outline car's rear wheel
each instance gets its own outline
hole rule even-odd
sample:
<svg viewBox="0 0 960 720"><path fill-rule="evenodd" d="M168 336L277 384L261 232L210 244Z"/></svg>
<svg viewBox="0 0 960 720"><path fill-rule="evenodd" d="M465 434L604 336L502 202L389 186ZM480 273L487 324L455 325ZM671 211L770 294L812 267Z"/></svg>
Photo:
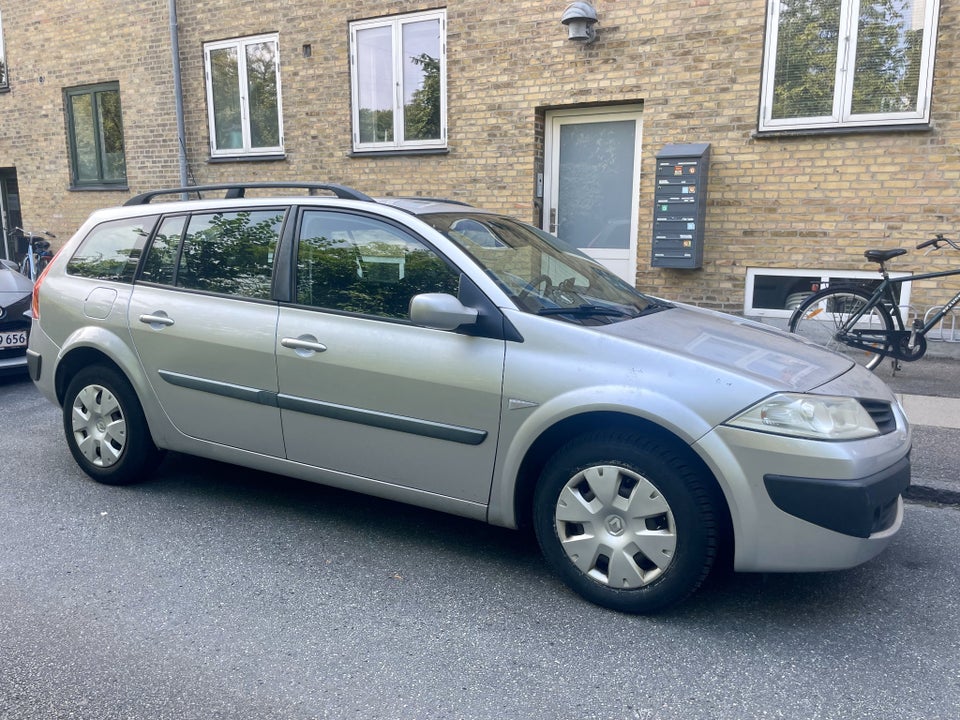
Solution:
<svg viewBox="0 0 960 720"><path fill-rule="evenodd" d="M145 477L158 461L160 453L153 442L139 401L131 385L121 373L107 365L94 365L80 370L69 384L63 402L63 424L68 445L75 460L90 477L102 483L117 485L133 483Z"/></svg>
<svg viewBox="0 0 960 720"><path fill-rule="evenodd" d="M636 432L599 432L575 439L559 450L546 466L534 495L534 529L546 559L571 588L592 602L615 610L637 613L657 612L686 598L698 588L708 574L717 555L719 536L719 491L681 451Z"/></svg>

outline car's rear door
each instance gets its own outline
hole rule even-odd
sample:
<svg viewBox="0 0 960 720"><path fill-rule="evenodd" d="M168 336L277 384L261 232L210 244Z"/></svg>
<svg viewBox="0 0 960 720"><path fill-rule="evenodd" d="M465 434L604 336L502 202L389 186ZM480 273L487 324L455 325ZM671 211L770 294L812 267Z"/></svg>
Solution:
<svg viewBox="0 0 960 720"><path fill-rule="evenodd" d="M271 298L272 268L285 207L175 215L163 219L145 259L129 305L128 323L139 358L166 414L182 433L197 438L279 457L284 454L279 412L275 400L277 389L275 349L278 306Z"/></svg>
<svg viewBox="0 0 960 720"><path fill-rule="evenodd" d="M288 459L330 470L487 505L499 430L505 341L489 337L478 337L415 326L406 321L411 296L424 292L457 293L461 274L429 247L406 230L383 219L340 210L310 209L303 211L297 230L296 290L291 305L281 305L278 328L277 367L279 379L279 399Z"/></svg>

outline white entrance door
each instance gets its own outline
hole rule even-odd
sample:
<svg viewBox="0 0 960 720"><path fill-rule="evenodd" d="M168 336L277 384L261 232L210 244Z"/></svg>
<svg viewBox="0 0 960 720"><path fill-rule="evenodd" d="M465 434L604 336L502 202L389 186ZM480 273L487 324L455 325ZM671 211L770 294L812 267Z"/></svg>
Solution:
<svg viewBox="0 0 960 720"><path fill-rule="evenodd" d="M636 271L642 113L638 106L624 106L549 112L546 118L544 192L545 207L543 228L579 248L631 284L635 285Z"/></svg>

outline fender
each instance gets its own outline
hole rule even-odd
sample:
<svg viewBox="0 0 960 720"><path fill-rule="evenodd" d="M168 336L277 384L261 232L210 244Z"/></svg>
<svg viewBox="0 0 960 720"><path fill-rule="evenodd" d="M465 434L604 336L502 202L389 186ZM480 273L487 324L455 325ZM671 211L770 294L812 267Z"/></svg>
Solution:
<svg viewBox="0 0 960 720"><path fill-rule="evenodd" d="M80 350L89 349L107 357L119 368L136 392L155 443L161 447L168 447L168 437L179 434L163 411L153 388L146 378L146 374L139 359L127 343L112 330L99 326L85 326L76 330L67 337L57 356L55 373L57 378L58 402L62 403L62 393L66 383L61 383L61 370L66 359L72 354Z"/></svg>
<svg viewBox="0 0 960 720"><path fill-rule="evenodd" d="M578 388L556 396L545 403L525 410L505 410L502 424L501 449L498 453L491 490L488 517L489 523L511 527L516 527L515 484L523 461L538 438L558 423L571 418L600 412L621 414L652 422L671 433L696 451L695 442L713 429L712 424L678 399L661 390L656 391L635 386L612 385ZM515 430L510 430L513 424L511 413L527 413Z"/></svg>

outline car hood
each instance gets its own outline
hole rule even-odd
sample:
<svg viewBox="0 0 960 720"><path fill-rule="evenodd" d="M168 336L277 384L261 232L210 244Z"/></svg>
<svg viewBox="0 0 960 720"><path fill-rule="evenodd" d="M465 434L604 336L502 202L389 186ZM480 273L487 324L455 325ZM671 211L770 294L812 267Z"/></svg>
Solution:
<svg viewBox="0 0 960 720"><path fill-rule="evenodd" d="M807 391L824 384L847 372L854 364L846 358L774 327L742 318L671 302L671 308L628 321L602 326L596 330L650 346L712 366L718 370L749 376L777 390Z"/></svg>
<svg viewBox="0 0 960 720"><path fill-rule="evenodd" d="M33 285L30 279L19 273L0 265L0 296L2 296L5 302L10 302L23 296L32 293Z"/></svg>

